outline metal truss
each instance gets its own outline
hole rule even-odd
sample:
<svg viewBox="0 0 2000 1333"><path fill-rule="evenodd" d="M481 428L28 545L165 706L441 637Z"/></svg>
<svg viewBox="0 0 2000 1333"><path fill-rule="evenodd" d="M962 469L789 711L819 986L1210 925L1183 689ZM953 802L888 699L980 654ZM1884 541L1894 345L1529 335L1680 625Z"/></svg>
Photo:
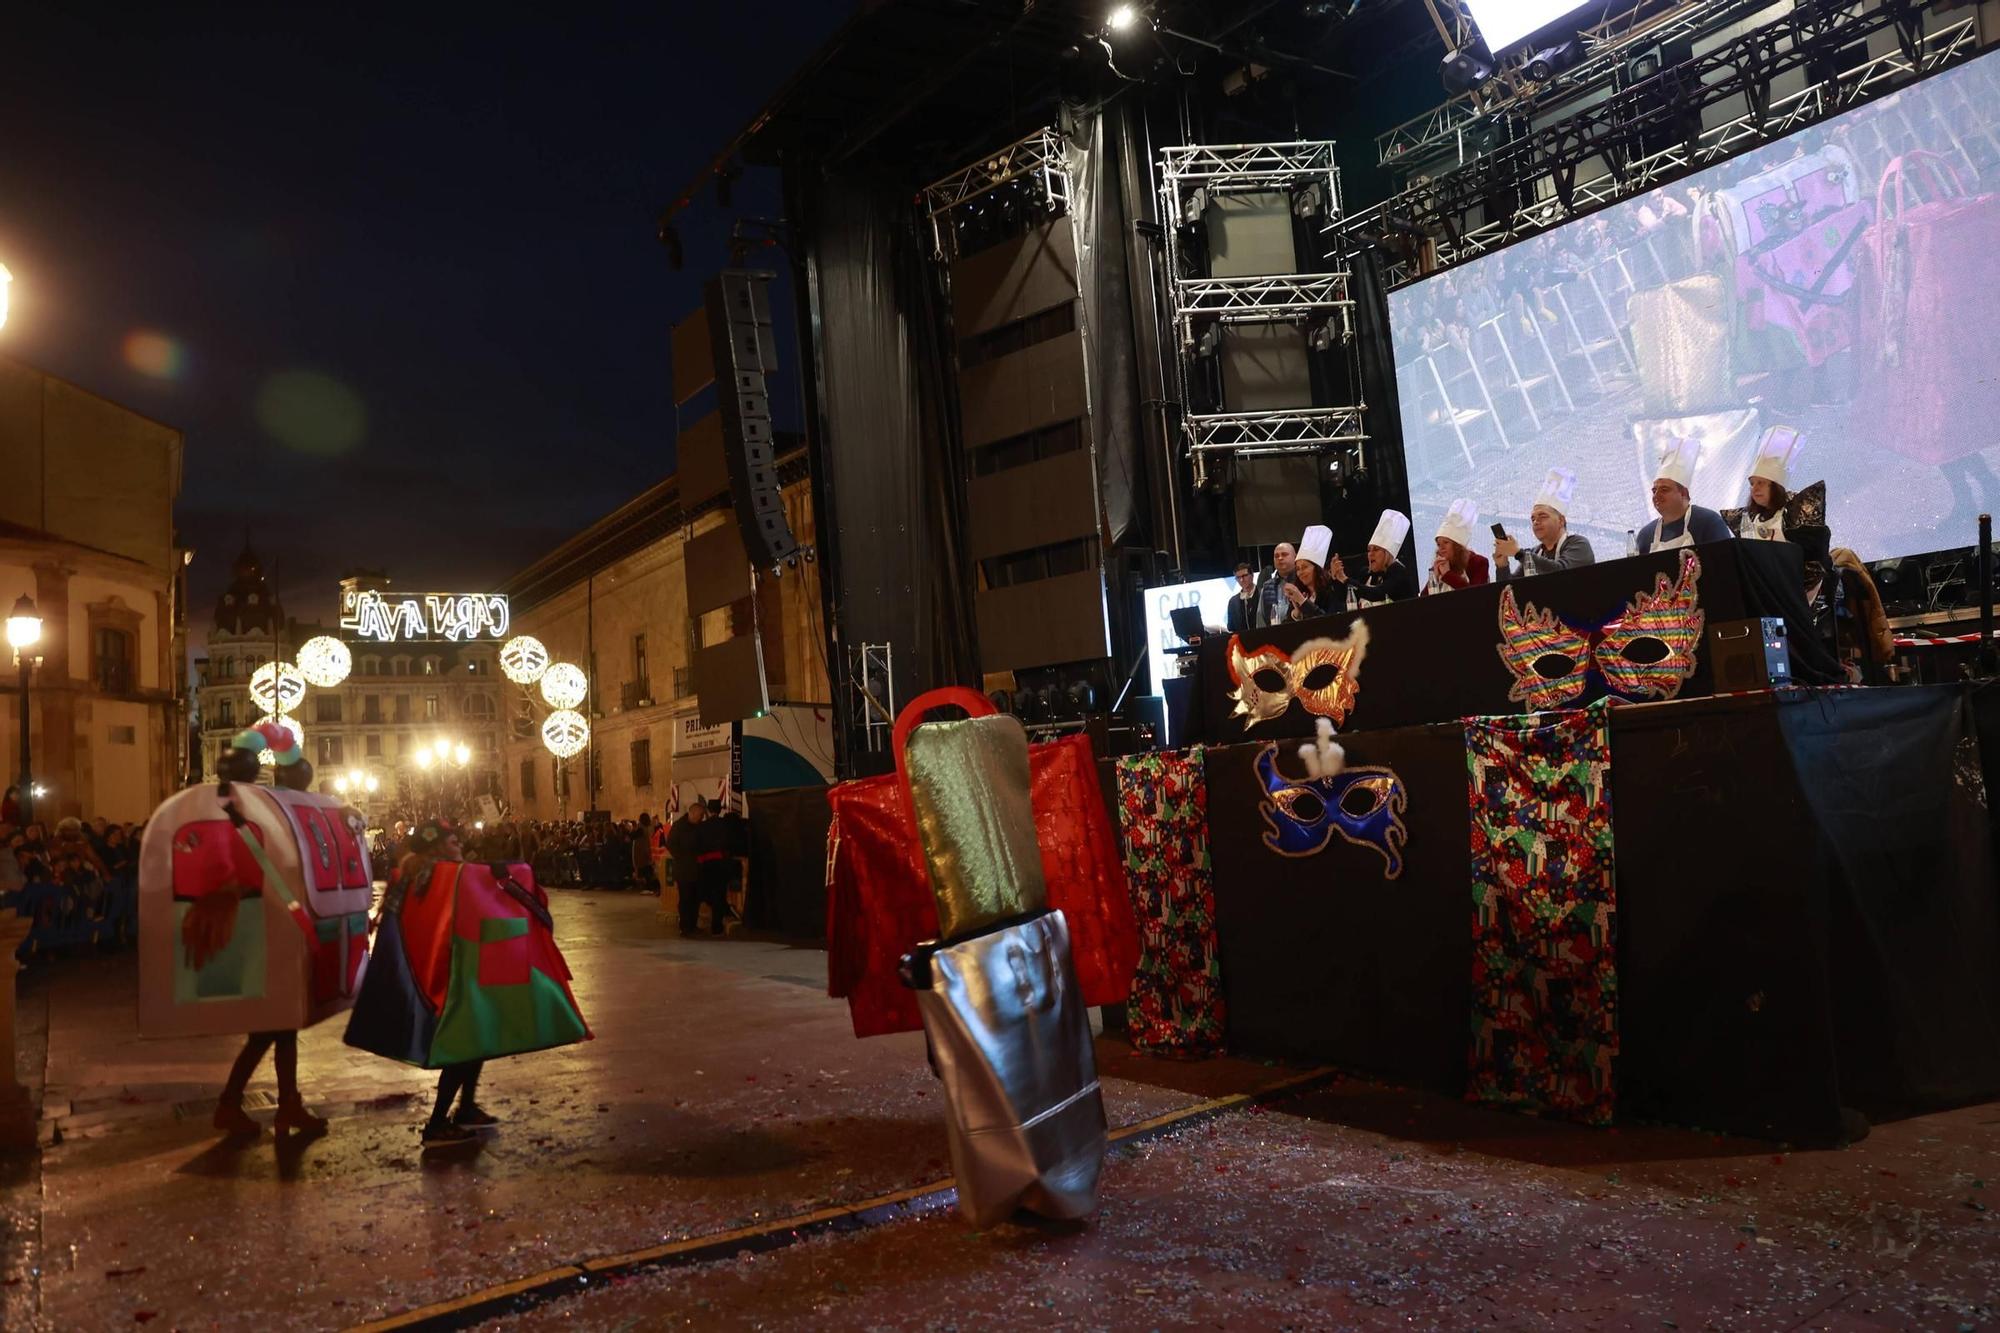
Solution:
<svg viewBox="0 0 2000 1333"><path fill-rule="evenodd" d="M1227 452L1241 457L1248 456L1322 452L1336 446L1362 444L1368 437L1363 429L1365 406L1190 415L1185 420L1191 451L1197 455Z"/></svg>
<svg viewBox="0 0 2000 1333"><path fill-rule="evenodd" d="M1196 325L1209 322L1236 324L1284 322L1331 317L1342 342L1353 337L1353 303L1347 292L1347 271L1322 274L1180 279L1173 284L1176 322L1184 355L1193 348Z"/></svg>
<svg viewBox="0 0 2000 1333"><path fill-rule="evenodd" d="M861 643L848 647L848 675L851 717L861 721L867 750L879 753L888 748L898 708L895 682L892 644Z"/></svg>
<svg viewBox="0 0 2000 1333"><path fill-rule="evenodd" d="M1929 73L1968 58L1978 50L1976 20L1969 17L1924 35L1919 28L1925 11L1946 7L1952 0L1921 0L1886 10L1802 0L1797 8L1771 24L1509 144L1465 166L1412 187L1369 210L1331 222L1332 254L1345 256L1382 231L1421 231L1434 238L1439 270L1661 183L1899 88ZM1898 32L1898 49L1847 65L1783 100L1768 98L1772 79L1794 68L1828 66L1846 49L1891 26ZM1743 113L1706 130L1696 130L1703 109L1733 99L1747 107ZM1535 191L1502 219L1482 217L1490 198ZM1682 136L1671 147L1641 156L1634 146L1672 135ZM1398 285L1421 276L1404 265L1392 275Z"/></svg>
<svg viewBox="0 0 2000 1333"><path fill-rule="evenodd" d="M1187 189L1204 188L1213 194L1302 189L1319 182L1328 187L1327 210L1330 216L1339 214L1338 170L1333 161L1333 141L1302 141L1287 143L1175 146L1162 149L1162 190L1174 208L1170 216L1179 216Z"/></svg>
<svg viewBox="0 0 2000 1333"><path fill-rule="evenodd" d="M1378 166L1404 168L1435 159L1455 148L1458 163L1467 162L1464 133L1479 122L1542 111L1606 83L1624 57L1638 45L1679 41L1726 25L1770 6L1768 0L1685 0L1661 10L1656 0L1640 2L1607 16L1604 21L1578 34L1585 53L1581 62L1540 85L1531 84L1511 66L1496 75L1497 91L1492 84L1454 96L1439 106L1377 136Z"/></svg>
<svg viewBox="0 0 2000 1333"><path fill-rule="evenodd" d="M940 254L955 251L954 213L996 190L1019 181L1031 181L1040 194L1040 202L1056 210L1066 209L1071 193L1063 139L1055 128L1043 128L923 188L921 194Z"/></svg>

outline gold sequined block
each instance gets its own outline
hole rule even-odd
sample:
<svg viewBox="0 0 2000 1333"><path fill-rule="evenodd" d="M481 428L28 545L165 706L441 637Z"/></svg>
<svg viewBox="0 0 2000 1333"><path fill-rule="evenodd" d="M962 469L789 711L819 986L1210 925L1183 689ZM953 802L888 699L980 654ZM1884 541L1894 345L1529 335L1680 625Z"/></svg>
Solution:
<svg viewBox="0 0 2000 1333"><path fill-rule="evenodd" d="M1046 894L1031 805L1027 740L1017 719L996 715L920 726L910 733L905 752L905 767L915 809L917 828L938 908L941 940L958 940L986 930L999 921L1044 909Z"/></svg>

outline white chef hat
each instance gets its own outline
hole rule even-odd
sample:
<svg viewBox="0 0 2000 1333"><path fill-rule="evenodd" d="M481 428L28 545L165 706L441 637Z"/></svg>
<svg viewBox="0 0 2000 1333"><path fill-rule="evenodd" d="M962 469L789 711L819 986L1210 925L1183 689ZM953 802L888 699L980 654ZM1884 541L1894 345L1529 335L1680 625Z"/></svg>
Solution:
<svg viewBox="0 0 2000 1333"><path fill-rule="evenodd" d="M1573 498L1576 482L1576 474L1568 469L1556 467L1549 470L1533 503L1546 506L1567 518L1567 512Z"/></svg>
<svg viewBox="0 0 2000 1333"><path fill-rule="evenodd" d="M1790 468L1803 446L1803 437L1796 428L1784 425L1773 425L1765 430L1760 438L1756 459L1749 474L1752 479L1761 478L1788 489Z"/></svg>
<svg viewBox="0 0 2000 1333"><path fill-rule="evenodd" d="M1331 528L1321 525L1312 525L1307 528L1300 540L1296 552L1296 559L1312 562L1316 567L1324 568L1327 564L1332 542Z"/></svg>
<svg viewBox="0 0 2000 1333"><path fill-rule="evenodd" d="M1399 554L1411 527L1411 521L1398 511L1384 510L1369 541L1370 546L1380 547L1392 555Z"/></svg>
<svg viewBox="0 0 2000 1333"><path fill-rule="evenodd" d="M1690 488L1700 456L1700 441L1691 437L1680 437L1672 440L1662 449L1654 480L1669 480L1685 488Z"/></svg>
<svg viewBox="0 0 2000 1333"><path fill-rule="evenodd" d="M1477 504L1468 499L1460 498L1453 501L1437 529L1436 535L1450 540L1468 548L1473 544L1473 534L1478 518Z"/></svg>

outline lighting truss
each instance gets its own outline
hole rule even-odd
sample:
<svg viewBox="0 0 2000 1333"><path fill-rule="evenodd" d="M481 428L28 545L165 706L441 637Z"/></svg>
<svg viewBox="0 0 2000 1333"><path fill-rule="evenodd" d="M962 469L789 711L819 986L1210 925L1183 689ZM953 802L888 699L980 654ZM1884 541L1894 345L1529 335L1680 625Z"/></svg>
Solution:
<svg viewBox="0 0 2000 1333"><path fill-rule="evenodd" d="M1041 201L1057 211L1068 207L1070 188L1064 143L1057 129L1043 128L925 187L921 193L940 255L955 252L955 213L979 199L1015 181L1031 180L1040 191Z"/></svg>
<svg viewBox="0 0 2000 1333"><path fill-rule="evenodd" d="M1805 3L1775 22L1514 141L1465 166L1422 182L1362 213L1331 220L1332 254L1345 255L1362 248L1364 234L1415 227L1433 236L1439 262L1432 273L1636 193L1907 85L1926 74L1965 60L1979 50L1976 22L1969 17L1926 34L1920 30L1924 12L1948 6L1952 0L1916 0L1893 10ZM1833 63L1839 53L1892 26L1900 39L1896 50L1851 64L1781 100L1768 97L1771 81L1790 70ZM1651 155L1634 154L1635 143L1698 122L1702 109L1739 98L1746 111ZM1489 199L1546 185L1550 190L1494 220L1481 216ZM1390 275L1397 286L1423 275L1401 266Z"/></svg>
<svg viewBox="0 0 2000 1333"><path fill-rule="evenodd" d="M1439 157L1447 147L1456 147L1458 162L1466 161L1462 136L1476 121L1504 114L1526 115L1606 82L1624 55L1641 44L1673 42L1721 27L1770 6L1768 0L1685 0L1662 9L1657 0L1640 0L1611 12L1599 23L1578 33L1585 58L1539 87L1524 83L1525 76L1510 65L1492 84L1457 95L1438 106L1377 136L1378 166L1398 167Z"/></svg>
<svg viewBox="0 0 2000 1333"><path fill-rule="evenodd" d="M1338 174L1331 140L1285 143L1175 146L1162 149L1163 189L1175 207L1172 216L1178 216L1187 191L1204 187L1214 194L1301 189L1320 181L1328 188L1328 214L1339 213Z"/></svg>
<svg viewBox="0 0 2000 1333"><path fill-rule="evenodd" d="M880 753L889 745L897 712L892 644L860 643L848 648L848 682L852 696L850 717L858 717L862 724L867 750ZM870 690L870 680L880 681L879 690Z"/></svg>
<svg viewBox="0 0 2000 1333"><path fill-rule="evenodd" d="M1196 324L1211 321L1228 324L1286 322L1317 317L1332 317L1343 342L1353 337L1353 303L1346 288L1350 274L1342 271L1324 274L1184 279L1174 282L1175 317L1184 355L1194 345Z"/></svg>
<svg viewBox="0 0 2000 1333"><path fill-rule="evenodd" d="M1322 452L1336 446L1362 444L1368 437L1363 429L1364 406L1189 415L1185 420L1192 450L1196 455L1227 452L1240 457L1248 456Z"/></svg>

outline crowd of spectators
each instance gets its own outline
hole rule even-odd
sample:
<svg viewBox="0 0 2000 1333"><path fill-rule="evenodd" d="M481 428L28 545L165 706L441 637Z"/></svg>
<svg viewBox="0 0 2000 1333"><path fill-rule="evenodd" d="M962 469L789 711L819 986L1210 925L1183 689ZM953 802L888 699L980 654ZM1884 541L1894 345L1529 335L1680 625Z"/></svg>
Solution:
<svg viewBox="0 0 2000 1333"><path fill-rule="evenodd" d="M75 946L124 944L136 937L136 879L141 826L95 818L87 821L70 816L51 823L32 819L23 822L16 788L9 787L0 803L0 836L8 852L0 858L0 902L34 922L21 954L25 957Z"/></svg>

